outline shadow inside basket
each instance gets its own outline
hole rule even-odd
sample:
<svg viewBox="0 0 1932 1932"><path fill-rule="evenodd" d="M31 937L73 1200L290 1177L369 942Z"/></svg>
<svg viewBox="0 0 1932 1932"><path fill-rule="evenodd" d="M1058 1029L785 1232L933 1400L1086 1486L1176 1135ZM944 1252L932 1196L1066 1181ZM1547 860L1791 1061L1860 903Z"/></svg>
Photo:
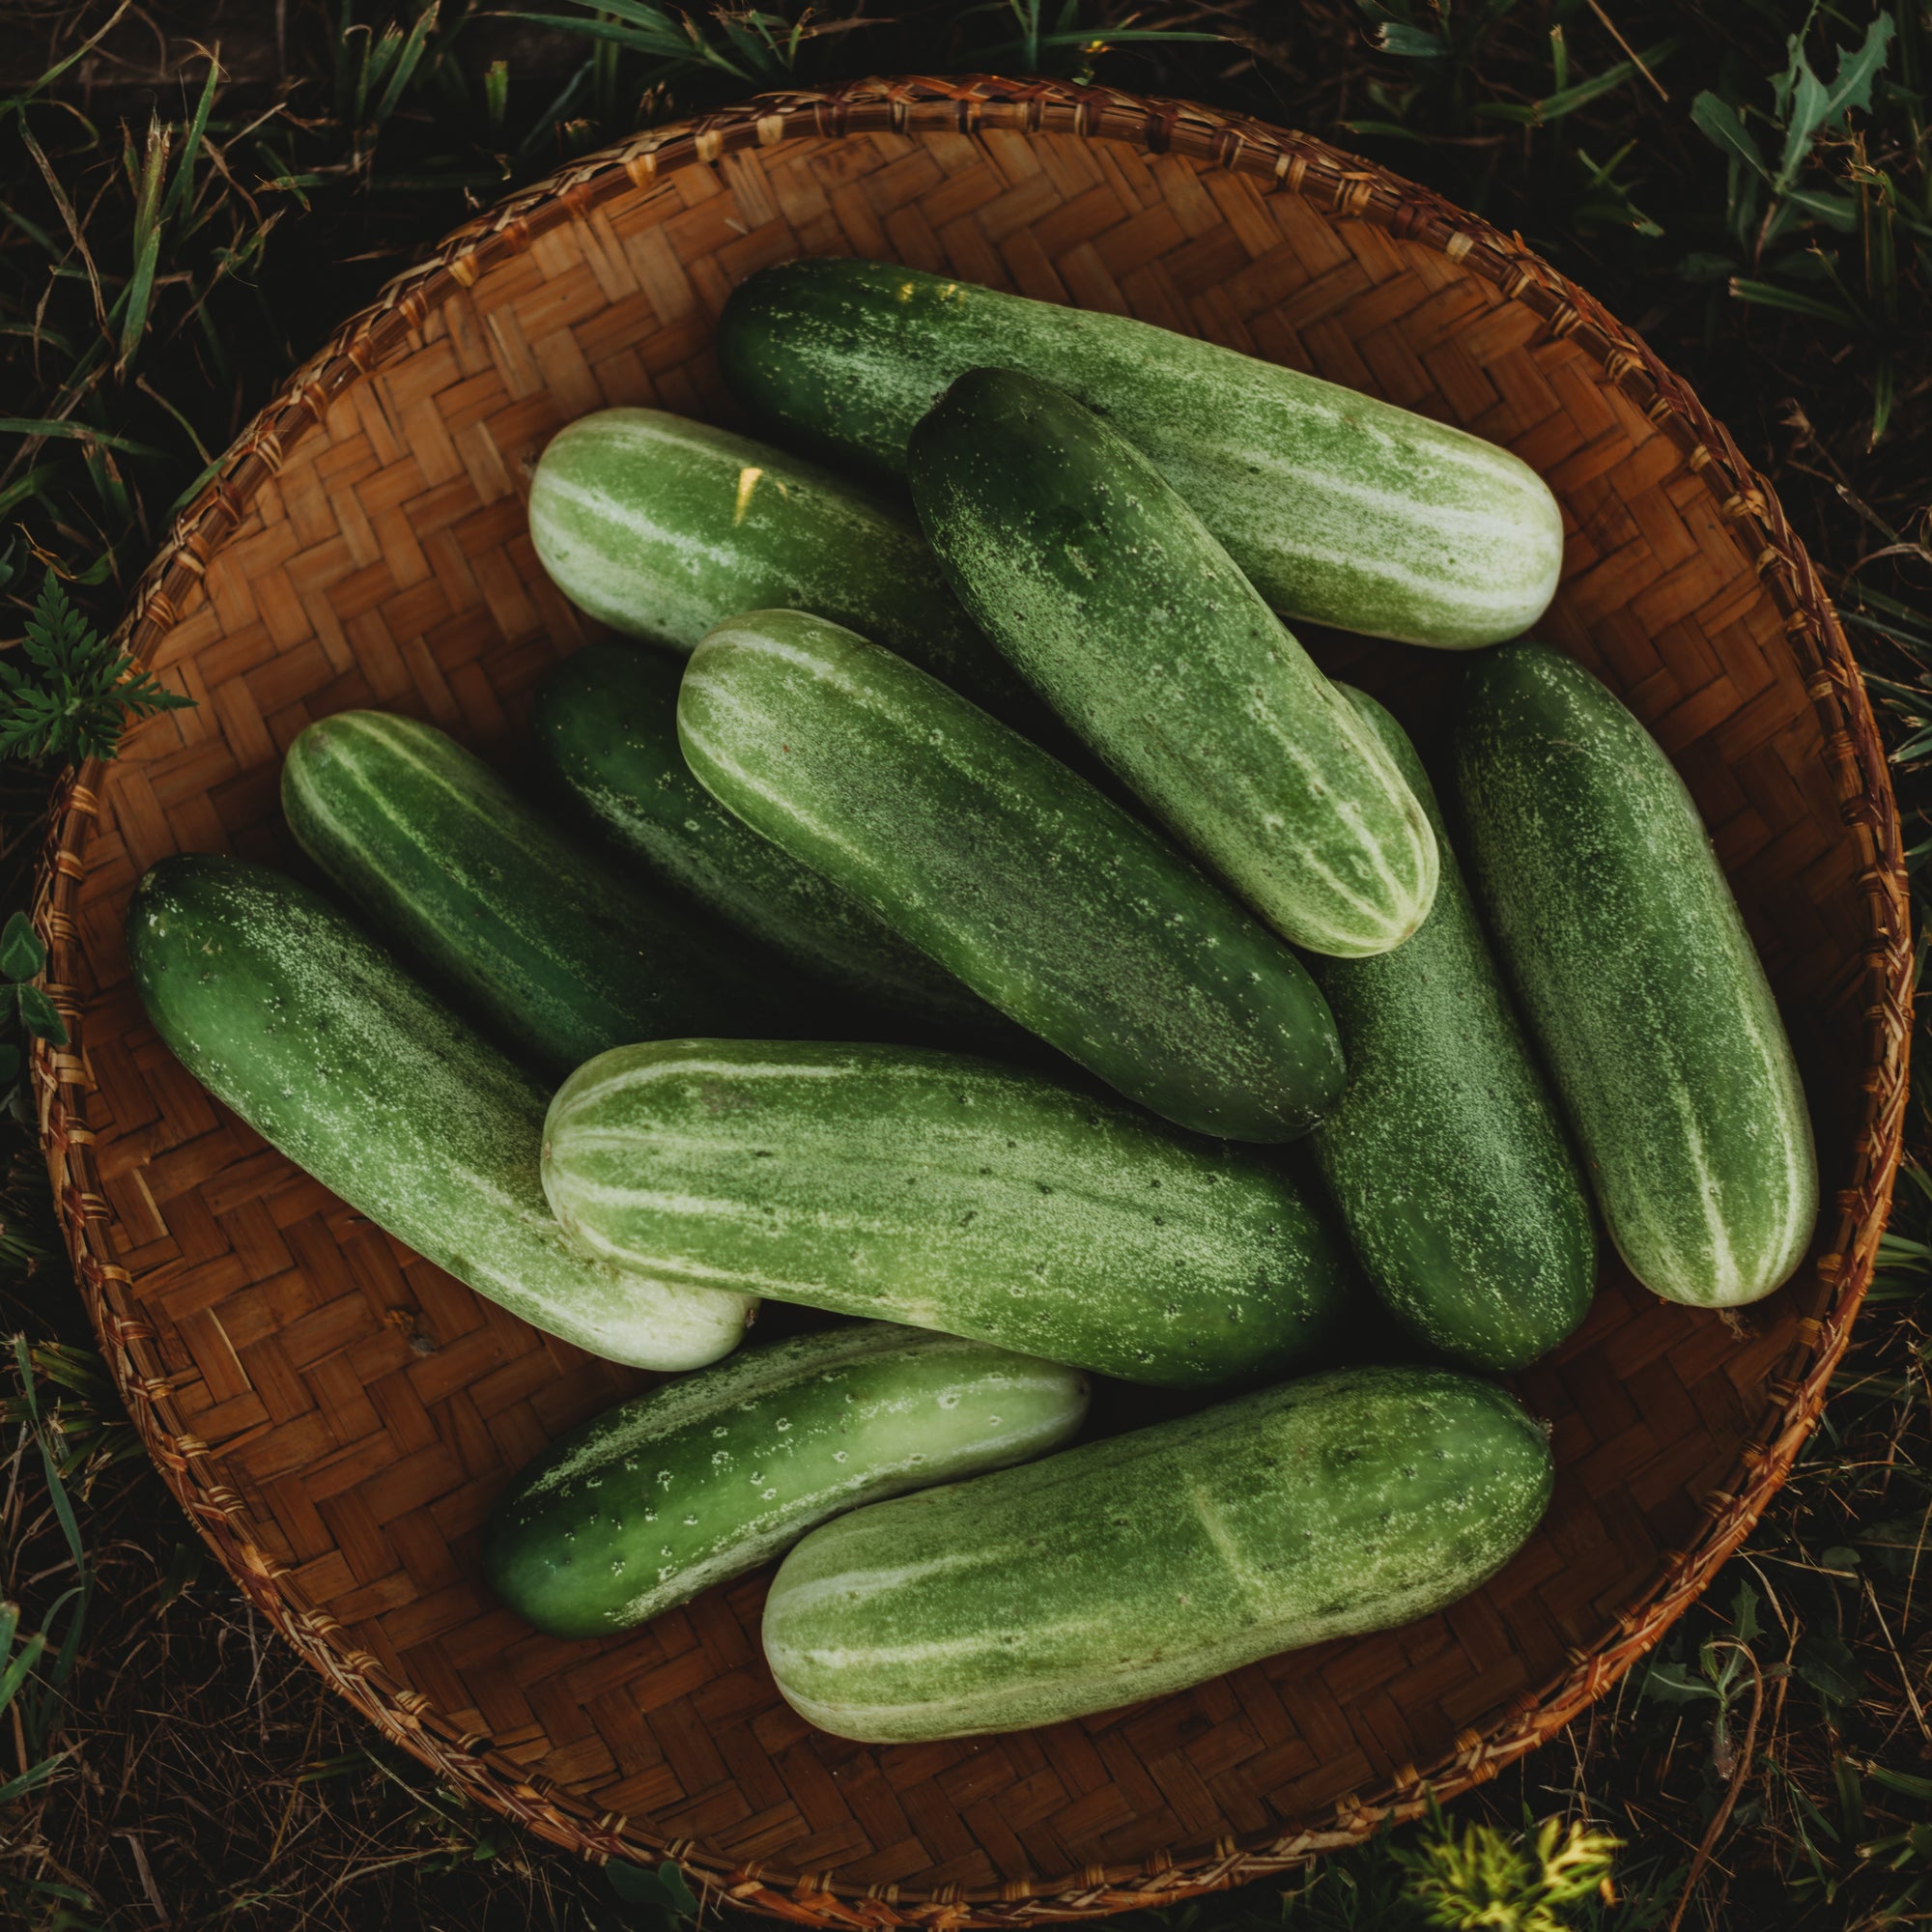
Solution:
<svg viewBox="0 0 1932 1932"><path fill-rule="evenodd" d="M1813 706L1776 608L1709 485L1577 345L1435 250L1228 172L1110 141L997 131L795 139L611 198L458 286L289 448L178 613L156 661L200 702L140 726L103 781L77 896L94 1154L127 1301L152 1328L196 1482L227 1494L224 1556L270 1593L340 1625L326 1642L421 1696L440 1720L600 1812L717 1858L865 1886L1030 1883L1326 1820L1507 1728L1654 1599L1731 1500L1788 1391L1775 1386L1831 1297L1812 1265L1772 1300L1732 1317L1662 1303L1608 1265L1585 1328L1513 1384L1555 1433L1557 1497L1539 1533L1483 1591L1419 1624L1281 1657L1152 1704L1033 1733L877 1749L819 1734L783 1705L760 1656L761 1573L620 1637L565 1643L537 1635L480 1584L478 1532L496 1492L549 1438L649 1380L537 1334L409 1253L305 1178L209 1097L156 1040L129 984L120 927L135 879L166 853L218 849L303 870L277 809L280 753L312 718L354 705L412 712L514 769L528 694L551 663L594 634L546 582L530 547L522 500L532 457L561 423L596 407L642 403L732 422L708 348L717 306L745 272L791 254L856 251L1145 317L1354 384L1511 445L1550 479L1570 528L1564 587L1541 634L1606 679L1662 742L1694 792L1766 962L1809 1085L1828 1201L1849 1183L1865 1102L1867 904ZM1324 668L1382 697L1429 751L1459 666L1452 656L1332 636L1307 638ZM1117 1421L1151 1414L1140 1394L1100 1406Z"/></svg>

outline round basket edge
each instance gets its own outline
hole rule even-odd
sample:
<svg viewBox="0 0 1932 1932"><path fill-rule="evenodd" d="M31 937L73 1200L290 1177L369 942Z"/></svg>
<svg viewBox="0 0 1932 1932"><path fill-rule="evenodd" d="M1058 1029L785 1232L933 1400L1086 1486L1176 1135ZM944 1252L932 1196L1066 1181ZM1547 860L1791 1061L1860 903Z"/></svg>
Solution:
<svg viewBox="0 0 1932 1932"><path fill-rule="evenodd" d="M47 989L70 1028L69 1047L35 1046L33 1067L40 1129L63 1231L93 1321L141 1437L188 1515L270 1622L380 1729L480 1801L590 1860L673 1857L732 1902L801 1922L847 1925L1009 1923L1094 1917L1162 1903L1292 1869L1488 1778L1568 1723L1660 1638L1748 1533L1809 1433L1871 1275L1902 1144L1910 1029L1911 937L1900 828L1878 728L1837 617L1777 502L1721 427L1639 339L1529 249L1426 190L1311 137L1190 103L1056 82L912 77L759 96L738 107L648 131L570 165L458 228L335 331L238 439L141 578L118 635L138 663L150 663L216 546L344 387L369 374L445 298L552 228L686 167L805 135L1009 129L1126 141L1150 153L1177 152L1321 203L1332 219L1360 219L1431 246L1538 314L1549 334L1574 336L1638 411L1669 437L1712 495L1778 607L1820 719L1844 820L1860 841L1870 917L1865 971L1871 1067L1852 1185L1838 1196L1834 1246L1818 1264L1833 1290L1825 1317L1802 1322L1791 1370L1767 1385L1777 1406L1762 1438L1746 1445L1735 1485L1710 1498L1705 1535L1670 1558L1645 1598L1560 1678L1520 1700L1514 1720L1487 1738L1469 1734L1438 1764L1403 1767L1385 1789L1338 1806L1333 1826L1157 1854L1140 1866L1092 1868L1059 1886L870 1888L729 1861L587 1806L516 1765L486 1737L464 1733L365 1653L346 1650L344 1627L292 1588L253 1536L242 1497L216 1481L207 1447L182 1429L151 1328L128 1299L91 1154L73 907L101 766L93 760L69 777L54 799L33 916L49 952Z"/></svg>

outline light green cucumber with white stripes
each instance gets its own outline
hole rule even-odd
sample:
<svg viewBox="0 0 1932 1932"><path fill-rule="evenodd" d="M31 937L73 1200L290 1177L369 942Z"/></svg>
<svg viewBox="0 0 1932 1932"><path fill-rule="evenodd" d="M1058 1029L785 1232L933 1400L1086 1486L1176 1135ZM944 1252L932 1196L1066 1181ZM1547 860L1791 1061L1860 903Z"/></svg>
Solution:
<svg viewBox="0 0 1932 1932"><path fill-rule="evenodd" d="M1302 649L1181 497L1127 438L1065 392L1014 369L975 369L959 378L911 434L909 470L915 508L963 604L1009 661L1174 836L1285 938L1312 952L1351 957L1384 952L1402 944L1425 920L1437 883L1437 845L1424 810L1380 739Z"/></svg>
<svg viewBox="0 0 1932 1932"><path fill-rule="evenodd" d="M722 1358L739 1342L755 1303L744 1294L653 1278L577 1252L546 1205L539 1167L547 1091L420 985L342 914L305 887L267 867L220 856L191 855L164 859L144 877L128 910L127 944L134 983L161 1040L202 1084L260 1135L361 1214L481 1294L549 1333L610 1359L661 1371L696 1368Z"/></svg>
<svg viewBox="0 0 1932 1932"><path fill-rule="evenodd" d="M900 475L914 425L968 368L1019 369L1070 392L1141 449L1224 545L1263 596L1285 615L1410 642L1459 650L1515 637L1535 622L1554 595L1564 549L1560 510L1541 477L1514 455L1474 436L1288 367L1119 315L1063 307L882 262L807 258L757 270L730 295L718 325L719 358L731 391L764 425L832 460Z"/></svg>
<svg viewBox="0 0 1932 1932"><path fill-rule="evenodd" d="M1455 772L1473 874L1524 1014L1550 1068L1613 1242L1636 1277L1662 1297L1719 1308L1761 1299L1792 1276L1811 1239L1820 1199L1814 1143L1801 1077L1766 975L1690 794L1667 757L1633 713L1592 674L1555 650L1525 642L1475 659L1468 668L1455 734Z"/></svg>
<svg viewBox="0 0 1932 1932"><path fill-rule="evenodd" d="M538 690L529 723L536 756L550 779L652 875L776 956L863 1009L984 1035L1006 1024L961 983L856 899L753 831L703 789L686 763L677 739L676 703L684 662L659 649L616 641L588 644L558 667ZM665 1029L674 1033L705 1031L696 1026Z"/></svg>
<svg viewBox="0 0 1932 1932"><path fill-rule="evenodd" d="M1500 1389L1452 1371L1381 1367L1333 1371L1025 1465L854 1511L805 1537L782 1563L764 1608L763 1649L782 1695L809 1721L838 1736L872 1743L916 1742L1046 1725L1169 1693L1284 1651L1421 1619L1479 1587L1535 1530L1552 1492L1552 1462L1545 1432Z"/></svg>
<svg viewBox="0 0 1932 1932"><path fill-rule="evenodd" d="M1089 1406L1088 1378L1077 1371L952 1336L920 1333L887 1322L865 1322L748 1349L725 1363L664 1384L597 1416L529 1463L496 1503L484 1539L484 1572L493 1591L537 1628L556 1637L588 1637L632 1628L777 1556L812 1527L852 1507L1020 1463L1061 1446L1079 1429Z"/></svg>
<svg viewBox="0 0 1932 1932"><path fill-rule="evenodd" d="M789 1010L761 963L730 934L665 894L622 879L509 787L488 765L431 724L395 714L367 710L334 713L310 724L289 748L280 781L284 814L299 844L379 937L399 950L502 1047L559 1075L610 1045L668 1035L785 1028Z"/></svg>
<svg viewBox="0 0 1932 1932"><path fill-rule="evenodd" d="M544 447L532 478L528 508L532 541L545 570L572 602L619 632L688 654L712 625L746 609L787 608L811 611L880 641L996 710L1030 707L1024 688L972 624L949 590L916 525L901 506L816 464L722 428L647 408L614 408L584 415L567 425Z"/></svg>
<svg viewBox="0 0 1932 1932"><path fill-rule="evenodd" d="M1422 761L1399 724L1371 696L1340 687L1390 752L1432 818L1443 858L1440 883L1428 921L1403 948L1372 958L1316 960L1313 968L1341 1028L1350 1073L1343 1103L1313 1133L1308 1144L1370 1278L1405 1323L1438 1349L1483 1369L1518 1370L1550 1350L1579 1324L1591 1304L1597 1241L1587 1192L1551 1094L1507 996Z"/></svg>
<svg viewBox="0 0 1932 1932"><path fill-rule="evenodd" d="M544 1188L559 1219L582 1251L652 1275L954 1333L1142 1383L1198 1387L1283 1373L1340 1339L1359 1286L1345 1242L1273 1161L1192 1139L1128 1109L1039 1075L965 1055L887 1045L692 1040L620 1048L581 1067L554 1096L545 1131Z"/></svg>
<svg viewBox="0 0 1932 1932"><path fill-rule="evenodd" d="M1205 876L1172 844L1049 754L915 667L848 631L796 611L749 612L712 631L688 664L679 698L679 737L691 768L711 793L758 832L854 895L995 1007L1144 1106L1202 1134L1280 1142L1306 1132L1340 1097L1344 1064L1332 1018L1306 970L1285 944Z"/></svg>

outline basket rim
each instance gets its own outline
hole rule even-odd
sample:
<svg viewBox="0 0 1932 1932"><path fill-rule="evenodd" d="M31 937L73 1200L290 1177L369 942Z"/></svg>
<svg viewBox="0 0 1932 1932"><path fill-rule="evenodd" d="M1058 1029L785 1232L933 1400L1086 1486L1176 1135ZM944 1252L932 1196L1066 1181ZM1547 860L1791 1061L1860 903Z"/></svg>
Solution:
<svg viewBox="0 0 1932 1932"><path fill-rule="evenodd" d="M379 1729L473 1799L593 1861L672 1858L732 1904L820 1926L1017 1924L1147 1908L1293 1869L1479 1783L1552 1736L1605 1692L1670 1628L1749 1532L1813 1427L1872 1274L1902 1146L1911 1019L1911 933L1899 818L1876 722L1835 611L1774 494L1692 393L1640 339L1527 247L1429 190L1311 136L1188 101L1038 79L905 76L775 93L639 134L565 167L454 230L333 333L236 440L142 576L117 636L138 664L151 664L213 554L339 395L380 366L444 301L556 226L582 219L602 203L738 152L803 138L1005 130L1122 142L1149 154L1177 153L1314 201L1334 220L1359 219L1434 249L1533 311L1548 336L1574 338L1703 481L1776 606L1819 720L1844 823L1859 844L1868 920L1863 963L1867 1076L1850 1185L1837 1195L1833 1244L1816 1264L1832 1297L1824 1317L1800 1320L1793 1348L1765 1385L1772 1404L1723 1486L1706 1501L1707 1526L1560 1676L1522 1697L1488 1736L1465 1730L1445 1757L1338 1803L1331 1822L1156 1853L1143 1862L986 1887L871 1887L734 1860L586 1804L522 1769L487 1736L464 1732L421 1692L392 1678L324 1607L309 1603L257 1538L242 1495L220 1482L211 1448L188 1432L114 1245L88 1126L75 908L104 765L93 759L66 775L54 797L33 916L50 954L45 983L71 1033L65 1050L37 1043L32 1060L41 1137L74 1273L121 1393L162 1477L223 1563L275 1628Z"/></svg>

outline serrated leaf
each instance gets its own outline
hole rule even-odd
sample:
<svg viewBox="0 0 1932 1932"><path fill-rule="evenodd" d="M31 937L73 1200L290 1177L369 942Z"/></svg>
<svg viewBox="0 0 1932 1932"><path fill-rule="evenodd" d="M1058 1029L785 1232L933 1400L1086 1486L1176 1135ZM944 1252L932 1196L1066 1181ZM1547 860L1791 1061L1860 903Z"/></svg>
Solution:
<svg viewBox="0 0 1932 1932"><path fill-rule="evenodd" d="M1734 1634L1739 1641L1748 1644L1760 1634L1762 1628L1758 1616L1758 1598L1748 1581L1742 1581L1733 1601L1732 1613Z"/></svg>
<svg viewBox="0 0 1932 1932"><path fill-rule="evenodd" d="M1640 1695L1667 1702L1687 1702L1701 1698L1715 1698L1718 1694L1714 1687L1684 1664L1655 1660L1646 1672L1640 1688Z"/></svg>
<svg viewBox="0 0 1932 1932"><path fill-rule="evenodd" d="M1819 132L1841 123L1850 112L1869 112L1872 87L1885 65L1895 25L1890 13L1881 12L1869 26L1864 42L1858 47L1839 51L1836 74L1829 87L1816 77L1796 36L1789 43L1789 67L1781 93L1789 99L1786 137L1777 179L1779 189L1788 187L1808 155L1812 141Z"/></svg>
<svg viewBox="0 0 1932 1932"><path fill-rule="evenodd" d="M9 918L0 933L0 973L10 980L22 980L36 977L43 968L46 955L26 913L16 910Z"/></svg>

